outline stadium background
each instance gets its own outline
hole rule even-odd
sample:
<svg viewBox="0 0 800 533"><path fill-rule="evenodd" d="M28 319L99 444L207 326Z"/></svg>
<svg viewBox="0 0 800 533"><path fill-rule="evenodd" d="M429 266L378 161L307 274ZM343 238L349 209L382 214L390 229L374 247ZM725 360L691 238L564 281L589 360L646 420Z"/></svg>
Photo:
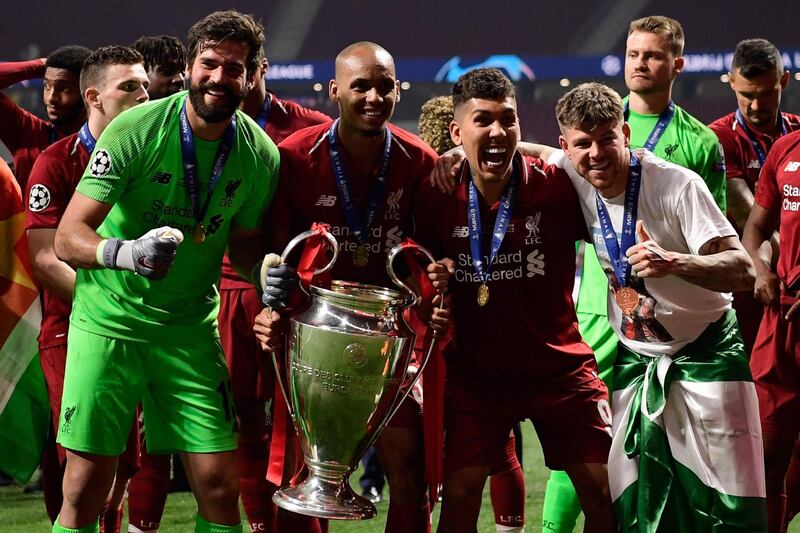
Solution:
<svg viewBox="0 0 800 533"><path fill-rule="evenodd" d="M688 1L642 0L573 0L569 2L525 0L462 1L278 0L271 2L239 0L232 4L203 0L190 3L147 0L63 2L47 1L17 2L8 6L0 38L0 62L38 58L65 44L82 44L92 48L107 44L129 44L142 35L169 34L185 39L188 28L200 17L216 9L233 8L258 16L266 24L266 51L271 64L268 86L281 95L335 116L336 109L327 98L327 80L332 76L334 55L346 45L359 40L370 40L385 46L396 58L398 79L405 85L393 122L415 132L420 105L432 96L449 93L452 80L466 68L484 64L503 68L515 82L524 139L555 144L558 133L554 115L555 102L570 87L582 81L595 80L605 82L625 94L622 66L628 24L632 19L651 14L671 15L682 23L686 34L686 67L675 84L674 99L705 123L736 109L734 97L725 81L734 45L743 38L766 37L783 52L785 65L793 79L783 97L782 110L800 114L800 33L793 22L797 13L796 1L778 0L756 4L714 0ZM0 531L49 531L40 496L23 497L18 488L0 488ZM542 493L547 475L535 437L525 424L525 465L528 499L526 508L528 531L539 531ZM194 504L189 493L170 496L162 532L183 531L191 527ZM40 79L5 90L24 107L44 117ZM382 502L378 520L355 524L335 524L333 532L381 532L387 506ZM493 531L491 510L486 497L478 531ZM9 153L0 145L0 156L10 161Z"/></svg>

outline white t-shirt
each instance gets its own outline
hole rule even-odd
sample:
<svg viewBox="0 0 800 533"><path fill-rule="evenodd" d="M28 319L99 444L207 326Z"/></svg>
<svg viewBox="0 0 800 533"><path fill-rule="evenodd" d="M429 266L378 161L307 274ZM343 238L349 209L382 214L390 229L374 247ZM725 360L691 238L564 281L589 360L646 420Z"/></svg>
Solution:
<svg viewBox="0 0 800 533"><path fill-rule="evenodd" d="M608 292L608 317L612 327L625 345L636 353L652 356L673 354L694 340L712 323L718 320L731 305L731 294L711 291L672 275L661 278L637 278L632 270L628 285L639 292L639 304L631 315L625 315L617 305L612 290ZM642 172L638 206L638 219L643 222L646 233L665 250L697 255L704 244L717 237L736 236L736 232L718 208L702 178L694 172L661 159L646 150L636 150L642 165ZM548 161L566 170L579 196L584 217L601 265L613 286L615 278L597 214L596 193L592 185L579 175L563 151L558 150ZM607 209L618 241L622 226L625 192L611 199L601 198Z"/></svg>

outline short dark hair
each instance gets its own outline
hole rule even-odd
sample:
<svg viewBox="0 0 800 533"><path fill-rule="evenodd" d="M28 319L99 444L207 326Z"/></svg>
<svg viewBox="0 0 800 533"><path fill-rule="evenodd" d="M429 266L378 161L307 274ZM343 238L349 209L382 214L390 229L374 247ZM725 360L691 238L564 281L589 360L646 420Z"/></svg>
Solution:
<svg viewBox="0 0 800 533"><path fill-rule="evenodd" d="M767 72L774 71L780 74L783 72L783 62L779 51L772 43L765 39L759 38L741 40L736 46L731 66L731 70L735 75L737 68L745 78L750 79L761 75Z"/></svg>
<svg viewBox="0 0 800 533"><path fill-rule="evenodd" d="M560 129L569 128L579 129L590 132L603 125L609 123L617 124L623 121L623 105L619 94L609 87L599 83L593 82L580 84L565 94L558 102L556 106L556 114Z"/></svg>
<svg viewBox="0 0 800 533"><path fill-rule="evenodd" d="M650 33L659 33L665 35L669 42L673 53L677 58L683 55L685 40L683 29L679 21L669 17L655 15L657 16L649 16L637 19L630 23L628 34L629 36L635 31Z"/></svg>
<svg viewBox="0 0 800 533"><path fill-rule="evenodd" d="M257 69L259 54L264 42L263 26L251 16L231 10L211 13L191 27L188 34L188 61L192 63L198 54L225 41L230 40L245 43L249 49L246 64L248 74L252 74Z"/></svg>
<svg viewBox="0 0 800 533"><path fill-rule="evenodd" d="M146 70L154 70L159 66L168 63L175 63L186 66L186 49L182 42L176 37L167 35L160 35L158 36L143 36L133 43L132 47L141 54L144 60L144 66Z"/></svg>
<svg viewBox="0 0 800 533"><path fill-rule="evenodd" d="M472 98L499 101L511 97L515 97L515 90L513 84L498 68L478 68L469 71L460 76L453 86L452 91L453 104L454 110Z"/></svg>
<svg viewBox="0 0 800 533"><path fill-rule="evenodd" d="M84 94L87 88L100 85L105 82L106 70L109 66L118 65L128 65L143 64L144 60L141 54L132 48L123 46L112 45L99 48L89 56L85 61L80 76L80 83L81 93Z"/></svg>
<svg viewBox="0 0 800 533"><path fill-rule="evenodd" d="M89 57L92 52L90 49L79 45L69 45L57 49L50 54L46 59L45 66L51 68L64 69L76 75L80 75L84 61Z"/></svg>

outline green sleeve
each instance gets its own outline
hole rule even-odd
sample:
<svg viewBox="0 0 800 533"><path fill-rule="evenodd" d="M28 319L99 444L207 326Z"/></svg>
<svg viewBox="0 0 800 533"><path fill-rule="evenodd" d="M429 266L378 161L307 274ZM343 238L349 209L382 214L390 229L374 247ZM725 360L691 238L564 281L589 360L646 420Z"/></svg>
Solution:
<svg viewBox="0 0 800 533"><path fill-rule="evenodd" d="M719 142L714 137L713 142L708 142L705 160L703 164L703 171L699 173L706 183L716 203L722 212L726 213L726 177L725 162L723 150Z"/></svg>
<svg viewBox="0 0 800 533"><path fill-rule="evenodd" d="M246 202L236 215L233 222L238 226L248 229L261 228L263 216L272 200L275 194L279 177L279 168L280 156L276 146L267 138L265 143L257 143L256 170L252 182L251 197L252 201Z"/></svg>

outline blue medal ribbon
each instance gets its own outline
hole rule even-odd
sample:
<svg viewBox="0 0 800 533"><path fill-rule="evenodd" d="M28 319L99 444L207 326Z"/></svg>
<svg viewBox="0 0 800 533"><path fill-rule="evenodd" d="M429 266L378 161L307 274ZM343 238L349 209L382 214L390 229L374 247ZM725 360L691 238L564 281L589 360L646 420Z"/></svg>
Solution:
<svg viewBox="0 0 800 533"><path fill-rule="evenodd" d="M736 120L744 130L755 152L761 168L763 166L767 155L765 151L754 134L746 124L745 120L740 110L737 109L735 116ZM781 125L781 131L780 136L786 135L787 131L786 124L783 118L782 112L778 111L778 115Z"/></svg>
<svg viewBox="0 0 800 533"><path fill-rule="evenodd" d="M272 95L269 93L267 93L263 104L261 109L258 114L256 118L256 122L262 130L265 130L270 115L272 103Z"/></svg>
<svg viewBox="0 0 800 533"><path fill-rule="evenodd" d="M335 180L349 229L359 244L364 244L368 239L367 232L383 202L385 194L385 182L390 158L392 135L390 129L385 127L385 144L378 174L374 181L370 195L367 214L361 219L354 204L352 191L342 163L340 150L335 132L340 119L336 119L329 128L328 136L330 157Z"/></svg>
<svg viewBox="0 0 800 533"><path fill-rule="evenodd" d="M56 127L51 125L50 131L49 134L49 144L51 144L55 143L58 139L58 132L56 129Z"/></svg>
<svg viewBox="0 0 800 533"><path fill-rule="evenodd" d="M666 130L674 115L676 107L674 103L670 100L666 108L662 111L645 144L644 148L652 152L657 145L661 137ZM626 102L623 111L625 120L627 121L629 116L629 102Z"/></svg>
<svg viewBox="0 0 800 533"><path fill-rule="evenodd" d="M478 191L472 178L468 185L468 215L470 243L470 251L474 269L479 280L485 285L489 278L493 266L507 230L512 213L519 184L518 172L512 168L512 175L503 193L496 218L489 252L488 264L484 264L481 231L482 227L481 223Z"/></svg>
<svg viewBox="0 0 800 533"><path fill-rule="evenodd" d="M627 184L625 193L622 229L619 243L612 225L608 211L599 194L596 191L596 202L598 217L601 227L602 234L611 262L620 287L626 287L630 278L631 266L625 254L630 247L634 245L636 241L635 230L638 213L638 198L641 181L642 166L637 157L631 152Z"/></svg>
<svg viewBox="0 0 800 533"><path fill-rule="evenodd" d="M210 202L211 197L222 174L224 167L235 141L237 120L235 113L231 118L230 124L223 136L217 149L207 190L207 196L201 209L199 202L199 183L194 138L186 113L186 100L184 100L180 115L180 137L185 186L191 203L195 220L198 224L202 224Z"/></svg>
<svg viewBox="0 0 800 533"><path fill-rule="evenodd" d="M90 155L93 152L96 145L96 141L92 135L89 129L88 122L86 122L80 129L78 133L80 141L84 146Z"/></svg>

